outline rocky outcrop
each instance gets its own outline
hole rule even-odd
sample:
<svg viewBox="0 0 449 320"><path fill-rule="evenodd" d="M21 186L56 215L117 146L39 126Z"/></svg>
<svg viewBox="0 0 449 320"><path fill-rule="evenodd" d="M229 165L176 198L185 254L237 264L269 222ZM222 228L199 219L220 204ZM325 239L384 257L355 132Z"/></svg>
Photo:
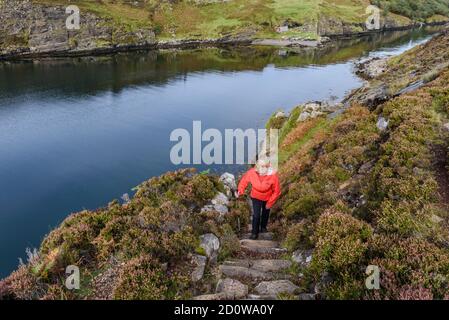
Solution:
<svg viewBox="0 0 449 320"><path fill-rule="evenodd" d="M244 45L264 45L286 47L313 47L322 46L330 40L328 36L342 36L362 34L368 32L364 23L345 23L341 17L320 16L319 23L293 24L298 31L308 34L318 34L318 39L300 38L296 37L277 39L258 38L258 28L253 26L239 32L232 32L217 38L195 38L161 40L156 38L156 34L150 24L146 27L140 27L124 24L115 20L86 11L82 11L79 30L67 30L66 21L70 14L66 14L66 6L37 3L30 0L1 0L0 5L0 59L4 59L46 56L73 56L99 54L142 49L175 48L193 48L203 46ZM401 23L392 17L382 18L380 31L395 29L403 29L415 26L412 21L400 19ZM220 0L210 0L214 2L223 2Z"/></svg>
<svg viewBox="0 0 449 320"><path fill-rule="evenodd" d="M122 26L116 26L113 22L85 11L80 17L80 30L68 30L66 26L67 15L65 7L32 3L31 1L3 0L0 4L0 15L2 22L0 26L0 59L15 56L51 55L62 55L94 53L123 50L133 47L149 47L155 45L155 35L152 29L140 29L133 31L128 31Z"/></svg>
<svg viewBox="0 0 449 320"><path fill-rule="evenodd" d="M356 74L363 78L368 80L371 79L375 78L379 76L386 71L387 67L387 65L388 57L384 58L380 58L376 57L377 58L370 59L356 63Z"/></svg>
<svg viewBox="0 0 449 320"><path fill-rule="evenodd" d="M416 26L420 26L420 24L404 17L400 19L392 15L381 15L380 20L380 28L375 30L368 29L365 21L357 22L347 22L334 16L325 15L321 15L319 21L318 26L319 34L324 36L333 37L339 37L358 34L377 32L392 30L401 30L415 27Z"/></svg>
<svg viewBox="0 0 449 320"><path fill-rule="evenodd" d="M312 119L329 114L331 114L343 108L343 105L339 103L333 104L326 102L316 101L318 102L309 102L297 107L301 108L301 112L298 117L297 122L303 122L307 120Z"/></svg>
<svg viewBox="0 0 449 320"><path fill-rule="evenodd" d="M41 4L26 0L2 0L0 4L0 17L2 22L0 26L0 59L18 58L44 56L73 56L110 53L114 52L144 49L171 48L180 47L197 47L203 45L221 45L239 43L251 43L250 34L223 37L218 39L178 39L157 41L154 30L150 27L135 27L119 24L111 19L98 16L90 12L83 11L80 17L80 30L67 30L66 21L69 16L66 12L65 6Z"/></svg>

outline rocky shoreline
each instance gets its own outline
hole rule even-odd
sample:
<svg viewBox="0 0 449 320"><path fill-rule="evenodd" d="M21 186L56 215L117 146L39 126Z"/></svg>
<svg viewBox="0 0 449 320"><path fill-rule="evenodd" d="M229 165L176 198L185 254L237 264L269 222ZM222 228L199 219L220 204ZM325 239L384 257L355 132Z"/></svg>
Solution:
<svg viewBox="0 0 449 320"><path fill-rule="evenodd" d="M198 39L173 39L163 40L159 39L151 28L140 28L133 30L115 24L111 21L88 12L81 16L81 29L69 31L65 26L67 15L64 7L51 5L37 4L27 0L23 1L5 0L0 5L0 17L2 17L2 24L0 28L0 60L25 59L42 57L85 56L110 54L120 52L143 50L174 49L187 49L203 47L242 46L258 46L293 47L299 48L324 46L332 40L344 37L358 37L377 32L412 29L425 24L412 23L407 25L398 25L391 21L384 21L380 30L356 32L351 27L363 28L362 25L348 25L340 21L321 21L320 31L321 37L317 40L310 40L291 37L284 37L280 39L256 38L254 32L247 32L243 34L229 35L220 38ZM427 23L426 25L444 24L448 22Z"/></svg>

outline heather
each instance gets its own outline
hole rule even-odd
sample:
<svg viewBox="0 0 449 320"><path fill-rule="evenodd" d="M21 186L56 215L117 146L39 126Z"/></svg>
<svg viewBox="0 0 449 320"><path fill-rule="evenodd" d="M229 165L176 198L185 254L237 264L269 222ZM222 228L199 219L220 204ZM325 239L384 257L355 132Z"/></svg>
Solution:
<svg viewBox="0 0 449 320"><path fill-rule="evenodd" d="M449 257L447 225L448 207L447 199L448 155L448 133L444 126L448 121L449 70L445 67L434 79L419 89L399 96L379 105L373 110L354 104L342 115L310 137L306 134L320 123L315 118L293 126L287 119L281 127L288 131L281 143L284 151L301 139L305 140L295 152L289 153L281 171L285 193L277 207L278 227L285 235L284 244L290 251L310 249L314 251L311 265L300 273L305 273L304 286L320 282L325 297L331 299L442 299L448 296ZM447 62L446 51L439 48L448 38L448 33L393 60L403 62L401 68L414 69L413 74L422 74L434 65ZM381 273L381 291L370 291L365 288L365 270L368 265L379 266ZM388 126L384 131L377 126L379 118L388 119ZM384 77L394 78L394 73L385 72ZM399 65L395 64L390 67L395 70Z"/></svg>
<svg viewBox="0 0 449 320"><path fill-rule="evenodd" d="M197 173L187 169L173 172L148 180L137 187L134 196L129 202L113 201L106 207L93 211L84 211L71 215L57 228L45 237L39 250L34 253L29 253L30 258L27 264L22 265L0 284L0 294L3 298L24 299L81 299L86 298L131 299L177 299L191 297L195 286L191 279L191 273L194 267L188 257L196 252L201 252L199 238L202 233L212 232L221 238L223 249L219 260L236 249L233 228L241 215L246 212L236 204L224 221L217 222L217 212L199 212L201 208L223 188L217 177ZM65 267L69 265L75 265L80 268L82 283L82 290L69 291L65 286ZM105 283L101 281L100 275L110 275Z"/></svg>

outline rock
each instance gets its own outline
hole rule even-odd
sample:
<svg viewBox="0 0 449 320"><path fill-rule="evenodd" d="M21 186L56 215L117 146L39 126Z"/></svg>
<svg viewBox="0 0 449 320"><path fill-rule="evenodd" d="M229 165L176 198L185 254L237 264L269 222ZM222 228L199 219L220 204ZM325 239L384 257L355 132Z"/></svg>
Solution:
<svg viewBox="0 0 449 320"><path fill-rule="evenodd" d="M303 105L303 110L308 112L317 111L321 109L321 102L310 102Z"/></svg>
<svg viewBox="0 0 449 320"><path fill-rule="evenodd" d="M230 173L223 173L220 177L220 179L219 179L223 184L225 186L229 188L233 192L237 190L236 180L234 175Z"/></svg>
<svg viewBox="0 0 449 320"><path fill-rule="evenodd" d="M386 130L387 129L389 124L389 120L386 119L382 116L380 116L376 125L379 130L382 131Z"/></svg>
<svg viewBox="0 0 449 320"><path fill-rule="evenodd" d="M220 272L226 276L232 278L244 279L263 280L270 280L274 278L273 274L268 273L253 269L241 266L221 265L219 267Z"/></svg>
<svg viewBox="0 0 449 320"><path fill-rule="evenodd" d="M192 262L195 266L193 272L192 270L191 278L193 282L197 282L201 280L204 274L205 267L206 265L207 259L205 256L199 255L194 255L192 258Z"/></svg>
<svg viewBox="0 0 449 320"><path fill-rule="evenodd" d="M288 269L292 264L291 262L287 260L266 259L264 260L253 260L252 263L251 268L257 270L264 272L279 272L283 270Z"/></svg>
<svg viewBox="0 0 449 320"><path fill-rule="evenodd" d="M312 255L313 251L311 250L302 250L300 249L293 252L292 256L292 260L296 263L303 267L307 267L310 263L312 260Z"/></svg>
<svg viewBox="0 0 449 320"><path fill-rule="evenodd" d="M281 253L286 251L286 249L280 248L277 242L268 240L251 240L245 239L240 241L241 245L241 248L247 250L251 252L265 254L263 253L270 254L274 254Z"/></svg>
<svg viewBox="0 0 449 320"><path fill-rule="evenodd" d="M363 164L359 169L358 172L360 174L365 174L371 171L371 170L374 166L376 162L376 160L372 160L368 162Z"/></svg>
<svg viewBox="0 0 449 320"><path fill-rule="evenodd" d="M224 205L218 204L217 204L213 206L214 210L219 213L220 213L221 217L222 216L228 213L229 211L228 207Z"/></svg>
<svg viewBox="0 0 449 320"><path fill-rule="evenodd" d="M316 118L320 116L325 114L324 112L318 111L312 111L310 114L310 118Z"/></svg>
<svg viewBox="0 0 449 320"><path fill-rule="evenodd" d="M248 286L243 284L237 280L236 280L228 278L224 279L221 279L218 283L216 289L216 293L223 293L226 297L226 299L241 299L247 296L248 294Z"/></svg>
<svg viewBox="0 0 449 320"><path fill-rule="evenodd" d="M345 105L350 105L354 102L368 107L371 111L375 109L378 105L388 100L392 96L389 92L388 86L383 83L378 85L374 85L368 84L357 90L352 94L351 94L349 98L345 100Z"/></svg>
<svg viewBox="0 0 449 320"><path fill-rule="evenodd" d="M326 287L331 283L333 279L332 278L329 274L328 272L323 272L323 273L319 282L316 283L314 287L314 293L318 295L321 295Z"/></svg>
<svg viewBox="0 0 449 320"><path fill-rule="evenodd" d="M213 205L207 205L205 206L201 209L201 213L206 212L211 212L215 211L215 210Z"/></svg>
<svg viewBox="0 0 449 320"><path fill-rule="evenodd" d="M214 234L210 233L208 234L202 235L200 238L201 244L200 242L200 247L202 247L205 251L206 255L209 259L210 261L215 262L218 254L218 251L220 247L220 242L218 238Z"/></svg>
<svg viewBox="0 0 449 320"><path fill-rule="evenodd" d="M323 112L327 113L331 113L335 112L344 108L344 104L342 103L333 103L323 102L321 105L320 110Z"/></svg>
<svg viewBox="0 0 449 320"><path fill-rule="evenodd" d="M275 118L286 118L287 116L287 115L284 111L280 111L275 114Z"/></svg>
<svg viewBox="0 0 449 320"><path fill-rule="evenodd" d="M148 47L156 44L155 34L151 28L140 28L133 31L127 30L121 26L112 24L110 19L98 16L91 12L83 11L80 16L80 28L76 30L68 30L66 26L66 5L45 4L28 1L2 0L0 4L0 16L2 20L0 27L0 43L9 43L8 47L3 47L0 51L0 58L15 56L70 54L85 54L95 52L112 52L130 47Z"/></svg>
<svg viewBox="0 0 449 320"><path fill-rule="evenodd" d="M292 265L292 261L277 259L266 259L250 260L243 259L239 260L235 260L225 261L223 265L233 266L237 266L259 271L264 272L279 272L283 270L287 269Z"/></svg>
<svg viewBox="0 0 449 320"><path fill-rule="evenodd" d="M304 300L305 302L305 300L309 301L312 300L316 300L316 294L310 293L303 293L298 296L299 301L300 300Z"/></svg>
<svg viewBox="0 0 449 320"><path fill-rule="evenodd" d="M310 113L308 112L303 111L299 116L297 120L297 122L303 122L310 118Z"/></svg>
<svg viewBox="0 0 449 320"><path fill-rule="evenodd" d="M276 300L277 298L276 296L264 295L259 295L251 294L247 296L248 301L249 300Z"/></svg>
<svg viewBox="0 0 449 320"><path fill-rule="evenodd" d="M326 102L310 102L302 105L299 107L302 107L302 111L297 120L297 122L303 122L309 119L313 119L326 114L335 112L340 109L344 107L342 103L333 104Z"/></svg>
<svg viewBox="0 0 449 320"><path fill-rule="evenodd" d="M437 215L433 214L432 214L430 218L430 219L433 223L438 224L444 221L444 219Z"/></svg>
<svg viewBox="0 0 449 320"><path fill-rule="evenodd" d="M225 294L223 293L217 293L215 294L209 294L197 296L192 299L195 300L212 301L217 300L226 300L227 298Z"/></svg>
<svg viewBox="0 0 449 320"><path fill-rule="evenodd" d="M375 78L379 76L386 71L388 58L382 58L375 57L377 58L370 59L356 64L356 72L357 74L365 79L371 79Z"/></svg>
<svg viewBox="0 0 449 320"><path fill-rule="evenodd" d="M255 287L255 292L261 295L265 295L276 296L282 293L284 293L293 294L297 289L298 291L299 287L293 284L291 281L287 280L276 280L272 281L264 281Z"/></svg>
<svg viewBox="0 0 449 320"><path fill-rule="evenodd" d="M419 80L419 81L414 82L403 88L396 93L397 96L404 94L409 93L418 89L425 85L425 83L423 80Z"/></svg>
<svg viewBox="0 0 449 320"><path fill-rule="evenodd" d="M449 132L449 123L447 123L443 125L443 128L447 131Z"/></svg>
<svg viewBox="0 0 449 320"><path fill-rule="evenodd" d="M229 205L229 201L228 197L224 194L222 193L218 193L211 201L213 205L220 205L227 206Z"/></svg>

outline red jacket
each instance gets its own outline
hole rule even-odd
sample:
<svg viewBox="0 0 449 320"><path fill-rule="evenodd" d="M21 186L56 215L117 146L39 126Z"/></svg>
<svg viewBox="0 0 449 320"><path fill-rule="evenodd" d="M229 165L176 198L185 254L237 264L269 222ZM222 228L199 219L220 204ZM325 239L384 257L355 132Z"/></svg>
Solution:
<svg viewBox="0 0 449 320"><path fill-rule="evenodd" d="M243 176L238 186L238 192L239 196L245 193L245 190L250 182L252 186L250 197L263 201L267 201L266 206L268 209L272 207L279 197L281 193L279 179L277 173L272 174L264 176L260 176L254 168L252 168Z"/></svg>

